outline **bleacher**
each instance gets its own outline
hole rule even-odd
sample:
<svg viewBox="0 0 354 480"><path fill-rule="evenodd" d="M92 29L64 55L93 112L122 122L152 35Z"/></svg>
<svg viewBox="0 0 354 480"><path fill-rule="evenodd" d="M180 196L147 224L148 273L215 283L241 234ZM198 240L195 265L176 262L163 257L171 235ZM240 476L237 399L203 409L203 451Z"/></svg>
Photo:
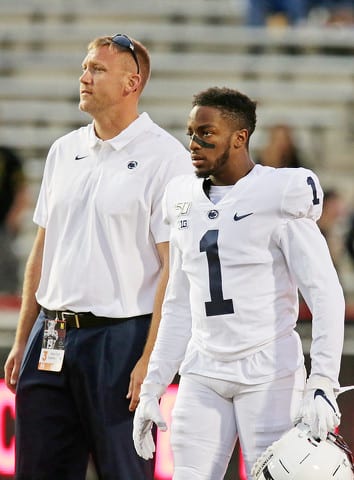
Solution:
<svg viewBox="0 0 354 480"><path fill-rule="evenodd" d="M141 111L147 110L152 118L186 144L185 125L193 94L209 86L229 86L245 92L258 102L258 125L250 147L255 152L263 146L270 125L285 122L293 127L298 144L308 166L319 174L323 187L336 187L354 207L353 177L354 115L354 28L327 28L310 25L288 29L260 28L247 28L244 21L247 0L100 0L0 0L0 144L14 146L24 159L34 203L37 196L47 151L55 138L91 120L88 116L78 110L79 78L87 44L92 38L105 34L126 33L142 41L150 49L152 60L152 76L141 101ZM1 304L0 346L4 356L11 344L17 319L18 303L12 304L6 297ZM24 262L29 252L35 231L32 221L33 203L29 208L18 246ZM353 271L348 268L342 272L342 281L347 295L354 299ZM345 350L352 373L353 327L347 326ZM305 324L306 331L303 336L307 353L311 338L310 325Z"/></svg>
<svg viewBox="0 0 354 480"><path fill-rule="evenodd" d="M16 147L24 158L34 200L37 194L46 154L50 145L55 138L91 119L78 110L78 80L87 43L95 36L124 32L139 39L149 48L152 58L152 78L141 100L141 110L147 110L154 120L186 143L185 125L193 94L209 86L228 86L240 89L258 101L258 126L250 147L256 152L264 143L268 128L275 123L284 122L292 126L308 166L315 169L325 187L338 187L349 200L353 201L352 152L354 140L354 29L306 26L287 29L247 28L244 24L246 0L158 0L142 2L138 0L120 1L104 0L97 2L90 0L0 0L0 143ZM30 210L19 246L24 258L28 253L34 232Z"/></svg>

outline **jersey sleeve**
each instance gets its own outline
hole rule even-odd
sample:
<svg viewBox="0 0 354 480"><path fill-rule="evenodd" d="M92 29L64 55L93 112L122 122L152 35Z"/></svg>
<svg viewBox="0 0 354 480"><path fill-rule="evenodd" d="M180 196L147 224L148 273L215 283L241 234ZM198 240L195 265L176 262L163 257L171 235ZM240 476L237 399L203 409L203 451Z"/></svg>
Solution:
<svg viewBox="0 0 354 480"><path fill-rule="evenodd" d="M315 173L308 169L302 168L294 169L282 169L283 179L285 186L281 203L281 210L283 216L291 218L301 218L306 217L316 221L320 218L322 212L323 200L323 192L318 178Z"/></svg>
<svg viewBox="0 0 354 480"><path fill-rule="evenodd" d="M191 313L189 303L189 282L182 268L180 251L174 244L173 240L170 241L170 274L162 309L162 316L155 345L150 358L147 376L144 383L153 383L162 385L166 387L171 383L185 355L186 350L191 334Z"/></svg>
<svg viewBox="0 0 354 480"><path fill-rule="evenodd" d="M335 389L339 388L338 380L344 336L345 305L343 291L333 264L327 244L316 223L310 218L298 218L287 221L283 224L280 236L280 245L292 275L295 279L301 293L312 314L312 341L310 350L311 364L311 375L315 374L329 378Z"/></svg>
<svg viewBox="0 0 354 480"><path fill-rule="evenodd" d="M162 217L164 224L171 225L176 214L177 202L174 195L176 191L178 192L185 183L191 177L188 175L180 175L171 179L168 183L164 192L161 205L162 207Z"/></svg>
<svg viewBox="0 0 354 480"><path fill-rule="evenodd" d="M189 154L181 145L170 158L162 164L158 174L153 181L155 182L154 189L154 196L152 205L151 220L150 227L156 243L168 241L169 233L169 226L163 221L162 206L162 200L166 186L172 179L179 176L190 172L191 168L191 164Z"/></svg>
<svg viewBox="0 0 354 480"><path fill-rule="evenodd" d="M281 225L280 243L289 267L302 295L312 314L312 340L310 352L311 360L311 375L316 374L329 378L335 389L339 387L338 380L344 335L345 305L343 291L333 264L327 244L316 223L322 213L323 193L319 180L315 173L307 169L300 168L296 169L284 169L284 176L289 178L285 185L281 205L283 221Z"/></svg>

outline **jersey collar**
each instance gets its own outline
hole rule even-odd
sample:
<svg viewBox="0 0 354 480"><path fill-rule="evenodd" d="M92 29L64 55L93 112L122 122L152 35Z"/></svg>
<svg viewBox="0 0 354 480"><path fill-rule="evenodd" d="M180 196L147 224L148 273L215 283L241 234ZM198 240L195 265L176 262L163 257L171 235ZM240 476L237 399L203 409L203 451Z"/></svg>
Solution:
<svg viewBox="0 0 354 480"><path fill-rule="evenodd" d="M115 137L110 139L103 142L108 143L116 150L120 150L132 141L136 139L142 132L150 129L153 123L153 122L149 116L145 111L125 129L121 132ZM97 145L102 142L95 134L94 125L93 121L89 126L89 147L93 148Z"/></svg>

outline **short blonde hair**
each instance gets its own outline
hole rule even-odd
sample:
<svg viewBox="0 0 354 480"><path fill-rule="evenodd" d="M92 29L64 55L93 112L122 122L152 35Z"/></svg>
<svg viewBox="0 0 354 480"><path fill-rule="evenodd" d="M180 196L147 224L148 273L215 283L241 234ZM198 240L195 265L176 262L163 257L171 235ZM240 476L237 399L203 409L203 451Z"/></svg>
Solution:
<svg viewBox="0 0 354 480"><path fill-rule="evenodd" d="M138 60L139 64L141 79L140 89L143 90L150 77L151 70L150 63L150 55L146 47L140 42L130 37L129 38L134 45L134 50ZM128 49L113 42L113 36L102 36L96 38L89 43L87 49L89 51L97 48L106 46L119 52L126 52Z"/></svg>

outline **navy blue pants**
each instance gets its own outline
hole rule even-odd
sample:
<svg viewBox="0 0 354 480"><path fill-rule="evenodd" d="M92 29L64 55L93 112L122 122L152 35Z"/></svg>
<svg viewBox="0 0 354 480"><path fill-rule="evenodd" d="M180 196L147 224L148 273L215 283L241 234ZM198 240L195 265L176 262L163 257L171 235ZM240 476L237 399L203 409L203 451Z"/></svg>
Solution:
<svg viewBox="0 0 354 480"><path fill-rule="evenodd" d="M16 446L16 480L85 480L88 462L90 454L100 480L153 480L153 461L145 461L136 454L132 439L133 413L128 410L129 401L126 397L131 371L142 353L151 319L150 315L130 319L118 325L77 329L68 327L65 344L64 366L60 373L37 370L43 335L44 316L41 312L32 330L22 364L16 395L16 420L15 424Z"/></svg>

